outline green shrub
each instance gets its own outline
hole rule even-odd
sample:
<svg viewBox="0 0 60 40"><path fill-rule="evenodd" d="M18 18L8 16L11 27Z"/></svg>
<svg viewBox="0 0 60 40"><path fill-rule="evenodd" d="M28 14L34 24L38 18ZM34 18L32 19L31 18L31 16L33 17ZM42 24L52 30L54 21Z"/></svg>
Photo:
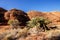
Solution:
<svg viewBox="0 0 60 40"><path fill-rule="evenodd" d="M32 18L29 22L28 20L27 25L30 29L32 27L39 26L43 28L43 29L47 28L48 30L47 25L48 24L52 21L49 21L49 20L42 17L34 17L36 18Z"/></svg>
<svg viewBox="0 0 60 40"><path fill-rule="evenodd" d="M16 19L12 20L10 20L9 19L8 24L14 28L17 28L19 26L20 22Z"/></svg>
<svg viewBox="0 0 60 40"><path fill-rule="evenodd" d="M32 18L31 20L27 22L27 26L30 27L39 26L40 24L41 23L37 22L41 20L38 18Z"/></svg>

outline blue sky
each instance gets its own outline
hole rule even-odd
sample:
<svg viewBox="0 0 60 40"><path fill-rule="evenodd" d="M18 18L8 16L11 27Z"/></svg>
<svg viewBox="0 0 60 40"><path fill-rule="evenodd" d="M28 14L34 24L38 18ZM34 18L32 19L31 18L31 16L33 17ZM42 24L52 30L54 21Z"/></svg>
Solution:
<svg viewBox="0 0 60 40"><path fill-rule="evenodd" d="M11 10L9 9L15 8L20 9L26 12L32 10L43 11L43 12L56 11L60 11L60 0L0 0L0 7L2 7L8 10Z"/></svg>

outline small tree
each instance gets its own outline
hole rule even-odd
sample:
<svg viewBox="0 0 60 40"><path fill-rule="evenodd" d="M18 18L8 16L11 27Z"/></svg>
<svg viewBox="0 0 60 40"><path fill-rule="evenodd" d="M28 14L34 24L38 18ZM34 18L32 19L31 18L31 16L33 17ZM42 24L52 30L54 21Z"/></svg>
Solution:
<svg viewBox="0 0 60 40"><path fill-rule="evenodd" d="M40 18L39 24L40 22L40 27L41 27L45 30L51 30L47 27L47 23L48 24L52 22L50 21L49 20L44 18Z"/></svg>
<svg viewBox="0 0 60 40"><path fill-rule="evenodd" d="M29 22L28 20L27 25L29 27L33 27L38 26L44 29L45 31L45 29L48 30L50 29L47 27L47 23L48 24L52 21L49 21L49 20L42 17L34 17L36 18L32 18Z"/></svg>

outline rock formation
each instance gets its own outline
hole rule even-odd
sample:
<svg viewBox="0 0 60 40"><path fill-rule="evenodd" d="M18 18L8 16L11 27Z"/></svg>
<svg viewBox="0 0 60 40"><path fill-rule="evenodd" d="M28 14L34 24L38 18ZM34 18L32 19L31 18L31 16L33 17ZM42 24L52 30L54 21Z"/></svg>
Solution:
<svg viewBox="0 0 60 40"><path fill-rule="evenodd" d="M47 18L47 19L51 20L53 24L60 24L60 12L55 12L57 11L51 12L41 12L35 11L31 11L26 13L28 14L28 15L30 19L38 16L41 17Z"/></svg>
<svg viewBox="0 0 60 40"><path fill-rule="evenodd" d="M25 25L26 23L30 19L28 18L27 13L25 13L24 11L21 10L18 10L18 9L11 9L11 10L9 10L8 12L6 12L4 16L6 20L10 20L10 18L12 18L12 16L9 15L13 14L19 20L19 22L21 22L21 24L20 25ZM16 13L14 14L14 13ZM16 15L15 15L16 14Z"/></svg>
<svg viewBox="0 0 60 40"><path fill-rule="evenodd" d="M46 18L52 21L53 24L60 24L60 12L55 12L57 11L53 12L44 12L32 11L26 13L23 11L18 9L14 9L8 10L8 11L2 8L0 8L0 24L2 24L7 23L7 22L10 18L10 14L11 14L15 13L17 18L19 21L20 22L22 22L21 25L25 25L27 23L25 22L34 17L36 17L38 16ZM4 17L5 17L5 18L4 19Z"/></svg>
<svg viewBox="0 0 60 40"><path fill-rule="evenodd" d="M0 7L0 24L4 24L6 21L4 17L4 13L8 10L6 10Z"/></svg>

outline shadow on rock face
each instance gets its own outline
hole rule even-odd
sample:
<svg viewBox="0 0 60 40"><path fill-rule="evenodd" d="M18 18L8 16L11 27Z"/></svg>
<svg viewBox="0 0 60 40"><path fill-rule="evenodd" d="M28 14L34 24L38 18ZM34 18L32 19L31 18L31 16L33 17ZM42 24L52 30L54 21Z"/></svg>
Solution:
<svg viewBox="0 0 60 40"><path fill-rule="evenodd" d="M8 11L6 10L5 9L0 7L0 25L6 24L7 22L7 20L5 20L4 15L5 11L6 12Z"/></svg>

